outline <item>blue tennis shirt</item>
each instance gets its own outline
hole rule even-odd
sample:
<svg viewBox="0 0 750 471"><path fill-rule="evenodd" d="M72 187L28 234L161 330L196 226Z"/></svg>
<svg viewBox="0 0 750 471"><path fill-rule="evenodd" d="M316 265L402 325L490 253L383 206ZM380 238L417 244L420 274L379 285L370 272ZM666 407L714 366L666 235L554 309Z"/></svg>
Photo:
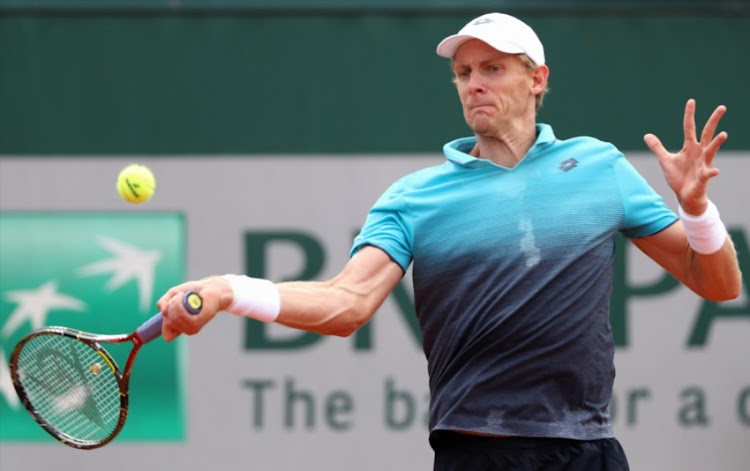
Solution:
<svg viewBox="0 0 750 471"><path fill-rule="evenodd" d="M630 238L652 235L674 223L678 218L614 146L587 136L557 141L550 126L538 123L536 143L515 167L507 168L468 154L477 141L474 137L458 139L443 146L446 162L400 178L376 201L352 247L352 254L367 244L381 248L406 271L412 262L415 300L428 368L431 395L430 430L461 430L481 433L536 437L558 437L589 440L613 436L608 410L614 378L614 346L609 319L609 299L613 281L614 236L618 231Z"/></svg>

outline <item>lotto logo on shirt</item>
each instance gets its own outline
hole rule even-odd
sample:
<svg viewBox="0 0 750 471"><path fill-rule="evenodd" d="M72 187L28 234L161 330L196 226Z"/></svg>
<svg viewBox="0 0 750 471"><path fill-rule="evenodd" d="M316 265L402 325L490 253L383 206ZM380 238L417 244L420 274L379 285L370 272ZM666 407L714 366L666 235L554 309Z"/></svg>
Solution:
<svg viewBox="0 0 750 471"><path fill-rule="evenodd" d="M8 369L8 362L14 345L34 329L55 325L101 334L119 334L131 332L156 312L155 302L165 290L184 279L185 226L183 216L177 213L119 214L91 213L33 213L9 212L0 214L0 360L0 441L54 441L28 414L15 393ZM117 441L181 440L184 436L181 367L176 345L157 340L142 349L136 361L131 382L129 419ZM122 370L132 344L106 346Z"/></svg>

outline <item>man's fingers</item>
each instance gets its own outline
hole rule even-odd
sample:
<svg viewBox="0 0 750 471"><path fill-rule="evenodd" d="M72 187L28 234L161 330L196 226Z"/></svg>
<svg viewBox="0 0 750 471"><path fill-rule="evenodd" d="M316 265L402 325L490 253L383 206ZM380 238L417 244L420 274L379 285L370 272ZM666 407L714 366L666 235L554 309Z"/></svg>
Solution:
<svg viewBox="0 0 750 471"><path fill-rule="evenodd" d="M160 297L156 304L157 307L159 311L164 311L166 308L170 299L174 296L174 288L168 290L165 294Z"/></svg>
<svg viewBox="0 0 750 471"><path fill-rule="evenodd" d="M171 288L157 301L156 306L160 311L164 311L168 306L172 299L177 297L181 300L184 293L188 291L200 291L200 285L195 282L186 282Z"/></svg>
<svg viewBox="0 0 750 471"><path fill-rule="evenodd" d="M695 109L696 107L694 99L689 99L686 104L685 109L683 124L685 141L696 141Z"/></svg>
<svg viewBox="0 0 750 471"><path fill-rule="evenodd" d="M170 302L176 295L182 293L180 292L187 291L182 287L186 284L184 283L177 286L171 288L157 301L156 306L160 311L164 311L168 306Z"/></svg>
<svg viewBox="0 0 750 471"><path fill-rule="evenodd" d="M162 311L163 317L162 335L167 342L182 334L193 335L199 332L205 320L196 315L191 314L186 311L182 301L185 292L181 291L176 291L172 297L167 301Z"/></svg>
<svg viewBox="0 0 750 471"><path fill-rule="evenodd" d="M184 330L182 324L184 324L182 310L182 292L176 287L169 290L160 302L164 304L160 309L163 315L162 334L163 339L169 342L178 336Z"/></svg>
<svg viewBox="0 0 750 471"><path fill-rule="evenodd" d="M163 328L162 331L162 335L163 339L167 342L170 342L178 336L178 332L177 334L173 329Z"/></svg>
<svg viewBox="0 0 750 471"><path fill-rule="evenodd" d="M722 144L727 140L728 136L727 132L721 132L710 142L706 148L706 161L707 165L711 165L715 156L719 149Z"/></svg>
<svg viewBox="0 0 750 471"><path fill-rule="evenodd" d="M649 133L644 136L644 141L651 151L659 157L664 157L669 154L661 142L659 138L654 135Z"/></svg>
<svg viewBox="0 0 750 471"><path fill-rule="evenodd" d="M701 137L701 142L704 143L712 140L717 127L719 122L725 113L726 111L726 107L722 105L716 108L706 123L703 130Z"/></svg>

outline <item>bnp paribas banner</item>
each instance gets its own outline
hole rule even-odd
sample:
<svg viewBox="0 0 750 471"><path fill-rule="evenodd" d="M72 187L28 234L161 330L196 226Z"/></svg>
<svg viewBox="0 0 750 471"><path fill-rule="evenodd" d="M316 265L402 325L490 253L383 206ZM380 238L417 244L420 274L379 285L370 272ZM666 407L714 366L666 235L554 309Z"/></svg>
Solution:
<svg viewBox="0 0 750 471"><path fill-rule="evenodd" d="M1 212L0 215L0 361L0 439L4 442L48 442L51 437L32 421L20 402L10 381L8 361L13 346L33 329L54 325L103 334L129 333L153 314L154 295L184 278L185 221L180 213L123 214L96 212ZM162 342L141 350L131 384L131 418L119 438L123 441L159 442L181 440L184 436L182 361L177 345L168 346ZM107 347L122 369L132 343Z"/></svg>
<svg viewBox="0 0 750 471"><path fill-rule="evenodd" d="M2 309L3 349L37 324L62 323L102 332L127 332L148 316L159 294L177 280L227 273L245 273L274 280L331 278L347 263L350 244L372 203L397 178L416 169L442 163L442 155L253 156L0 158L0 206L3 230L26 224L22 237L25 249L12 249L11 261L24 260L18 272L7 275L3 234ZM187 350L185 382L181 385L176 345L157 340L145 347L135 364L133 401L162 401L159 406L133 404L121 437L102 449L84 453L32 435L33 420L20 416L7 383L0 397L0 470L104 469L137 456L139 469L321 471L427 470L432 468L432 454L427 441L428 387L425 362L413 312L413 292L409 272L370 322L348 338L324 337L221 314L198 334L182 341ZM736 245L745 279L742 295L732 302L712 303L699 298L623 239L618 240L611 317L616 346L617 377L610 409L617 436L624 445L634 470L745 471L750 460L750 263L750 153L722 152L715 161L722 174L711 184L711 193ZM118 170L132 162L147 163L155 173L157 184L153 200L139 206L122 202L114 189ZM655 158L646 152L627 156L674 209L674 203ZM158 431L166 416L175 417L184 397L184 441L165 441ZM61 305L43 315L17 309L32 293ZM151 262L154 268L150 295L136 281ZM74 239L72 247L47 249L49 233L53 241ZM175 235L184 222L185 240Z"/></svg>

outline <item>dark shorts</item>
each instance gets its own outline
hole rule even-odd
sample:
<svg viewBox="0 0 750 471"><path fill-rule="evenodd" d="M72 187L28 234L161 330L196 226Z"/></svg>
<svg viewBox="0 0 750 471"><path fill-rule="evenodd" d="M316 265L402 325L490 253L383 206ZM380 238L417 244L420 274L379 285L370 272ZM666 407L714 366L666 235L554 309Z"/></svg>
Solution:
<svg viewBox="0 0 750 471"><path fill-rule="evenodd" d="M623 449L617 440L613 438L586 441L554 438L486 437L439 431L431 433L430 442L435 452L434 471L501 471L505 470L526 471L628 471L629 467Z"/></svg>

